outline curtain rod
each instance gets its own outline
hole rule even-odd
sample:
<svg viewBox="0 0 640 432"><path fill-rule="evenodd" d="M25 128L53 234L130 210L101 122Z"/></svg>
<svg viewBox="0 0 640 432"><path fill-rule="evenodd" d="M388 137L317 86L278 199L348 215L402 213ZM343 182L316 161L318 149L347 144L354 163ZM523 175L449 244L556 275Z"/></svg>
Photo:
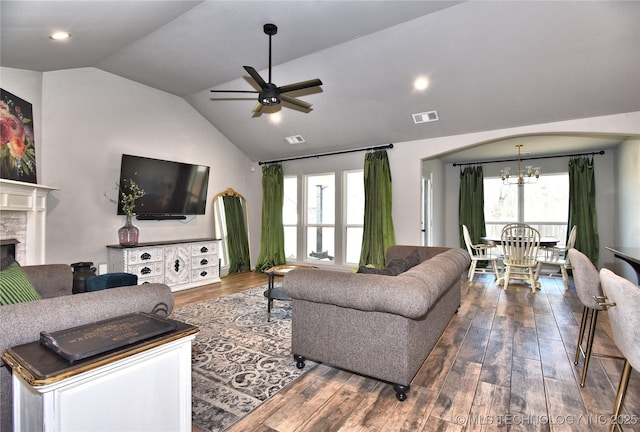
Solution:
<svg viewBox="0 0 640 432"><path fill-rule="evenodd" d="M287 158L278 160L262 161L258 162L259 165L272 164L289 161L305 159L310 158L317 158L323 156L337 155L362 151L372 151L388 149L392 149L394 146L391 142L391 144L373 147L355 149L340 151L311 155L296 157Z"/></svg>
<svg viewBox="0 0 640 432"><path fill-rule="evenodd" d="M520 158L521 161L529 160L544 159L554 158L567 157L595 155L602 155L606 153L602 150L598 152L577 153L573 154L555 155L534 157ZM453 163L453 167L454 166L481 165L482 164L502 162L508 162L519 161L515 158L513 159L490 160L484 161L475 162Z"/></svg>

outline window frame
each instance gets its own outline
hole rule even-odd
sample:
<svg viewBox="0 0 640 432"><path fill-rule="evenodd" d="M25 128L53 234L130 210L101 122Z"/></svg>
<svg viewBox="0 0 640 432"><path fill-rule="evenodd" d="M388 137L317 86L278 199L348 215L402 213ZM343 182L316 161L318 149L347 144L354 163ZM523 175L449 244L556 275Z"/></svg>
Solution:
<svg viewBox="0 0 640 432"><path fill-rule="evenodd" d="M512 223L525 223L534 227L540 231L542 237L551 237L559 239L563 243L566 238L568 230L568 204L569 197L567 188L567 218L562 221L537 221L533 220L529 221L525 218L525 205L526 186L535 184L511 185L507 187L517 188L517 192L516 203L517 207L516 212L516 220L504 220L488 221L486 217L487 213L486 208L487 203L486 196L487 191L486 180L495 181L502 181L499 176L485 176L483 180L485 193L485 223L487 236L500 236L500 231L505 224ZM568 172L556 172L545 174L547 177L552 176L560 176L565 177L568 189L569 176Z"/></svg>
<svg viewBox="0 0 640 432"><path fill-rule="evenodd" d="M307 173L303 174L303 194L302 213L303 217L302 230L303 257L300 256L300 249L298 252L298 259L309 264L336 265L337 260L337 256L340 252L340 248L335 247L340 244L337 235L339 231L337 212L338 208L336 204L340 202L339 198L341 195L340 190L341 182L339 181L340 177L333 171L328 172L312 173ZM333 209L334 207L333 223L309 223L309 201L311 198L309 195L309 178L314 177L329 176L333 177L334 198ZM310 248L308 240L308 232L309 228L329 228L333 229L333 259L326 260L322 259L313 259L309 256L308 252Z"/></svg>

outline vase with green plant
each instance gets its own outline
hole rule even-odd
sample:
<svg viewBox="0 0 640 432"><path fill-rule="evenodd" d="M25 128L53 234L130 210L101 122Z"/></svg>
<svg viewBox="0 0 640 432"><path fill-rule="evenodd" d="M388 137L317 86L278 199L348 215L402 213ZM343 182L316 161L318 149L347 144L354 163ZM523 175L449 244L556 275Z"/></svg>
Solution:
<svg viewBox="0 0 640 432"><path fill-rule="evenodd" d="M122 210L126 217L125 225L118 230L119 244L124 247L132 247L138 245L139 235L139 229L132 224L132 218L135 214L136 201L145 195L145 191L141 189L133 180L124 179L121 184L117 182L116 185L120 199L119 200ZM118 201L109 198L113 203L118 204Z"/></svg>

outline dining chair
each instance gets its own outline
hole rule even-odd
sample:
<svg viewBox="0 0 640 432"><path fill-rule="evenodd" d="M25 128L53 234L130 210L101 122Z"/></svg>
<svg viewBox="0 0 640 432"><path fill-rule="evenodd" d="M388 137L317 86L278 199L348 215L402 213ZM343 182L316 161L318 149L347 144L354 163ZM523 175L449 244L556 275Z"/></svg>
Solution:
<svg viewBox="0 0 640 432"><path fill-rule="evenodd" d="M595 298L603 296L598 269L594 266L589 258L581 252L573 248L568 250L568 259L571 263L573 268L573 275L575 287L578 298L583 305L582 315L574 362L575 366L579 364L579 360L581 356L584 360L580 382L580 386L584 387L586 380L587 372L590 360L592 356L598 357L619 358L619 357L593 353L593 347L596 331L598 312L607 309L599 304ZM584 345L585 331L587 338L585 347Z"/></svg>
<svg viewBox="0 0 640 432"><path fill-rule="evenodd" d="M536 292L537 286L536 272L538 263L537 258L540 242L540 234L538 230L526 224L509 224L503 228L501 235L501 242L503 253L503 263L505 267L502 281L506 290L511 279L522 280L529 283L534 294Z"/></svg>
<svg viewBox="0 0 640 432"><path fill-rule="evenodd" d="M566 255L569 249L574 248L577 236L577 225L573 225L571 229L565 245L561 246L556 245L548 248L550 258L553 258L554 256L566 259Z"/></svg>
<svg viewBox="0 0 640 432"><path fill-rule="evenodd" d="M625 358L624 365L614 406L610 431L623 430L617 420L625 418L620 416L633 367L640 372L640 316L638 312L640 308L640 290L639 286L607 269L601 269L600 277L604 295L598 299L601 306L606 307L608 312L615 344Z"/></svg>
<svg viewBox="0 0 640 432"><path fill-rule="evenodd" d="M471 263L468 272L468 278L472 285L476 271L480 271L485 272L485 269L478 270L477 267L478 262L486 262L491 264L493 272L495 275L496 281L499 277L499 273L497 265L498 256L490 252L496 246L484 244L473 244L469 231L466 225L462 225L464 239L467 250L471 258Z"/></svg>
<svg viewBox="0 0 640 432"><path fill-rule="evenodd" d="M570 233L567 243L564 247L552 246L554 247L545 248L544 254L540 254L538 258L538 266L536 272L536 281L539 278L542 271L543 266L553 266L559 268L565 289L565 291L569 289L568 273L567 271L571 266L569 261L567 258L567 251L574 247L577 233L577 227L575 224L570 232Z"/></svg>

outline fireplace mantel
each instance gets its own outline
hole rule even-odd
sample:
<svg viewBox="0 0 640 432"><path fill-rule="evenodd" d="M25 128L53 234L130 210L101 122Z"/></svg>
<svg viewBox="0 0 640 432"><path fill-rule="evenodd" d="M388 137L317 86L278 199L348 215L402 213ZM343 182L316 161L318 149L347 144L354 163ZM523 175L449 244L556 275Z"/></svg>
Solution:
<svg viewBox="0 0 640 432"><path fill-rule="evenodd" d="M49 193L57 188L53 187L4 179L0 179L0 211L9 211L26 212L27 217L26 236L26 265L45 264L46 238L46 198Z"/></svg>

